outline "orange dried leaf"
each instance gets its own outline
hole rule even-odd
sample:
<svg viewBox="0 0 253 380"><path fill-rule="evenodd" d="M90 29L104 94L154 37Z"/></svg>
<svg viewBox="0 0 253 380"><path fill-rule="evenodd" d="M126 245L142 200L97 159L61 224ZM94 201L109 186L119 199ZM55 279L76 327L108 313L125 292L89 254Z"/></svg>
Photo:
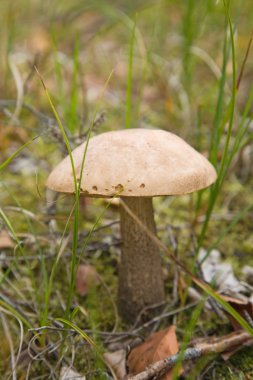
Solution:
<svg viewBox="0 0 253 380"><path fill-rule="evenodd" d="M151 335L146 341L137 347L132 350L128 357L127 365L128 364L129 371L133 376L145 370L147 366L174 354L178 353L178 344L175 332L175 326L170 326L169 328L160 331ZM171 370L161 377L161 380L171 380Z"/></svg>

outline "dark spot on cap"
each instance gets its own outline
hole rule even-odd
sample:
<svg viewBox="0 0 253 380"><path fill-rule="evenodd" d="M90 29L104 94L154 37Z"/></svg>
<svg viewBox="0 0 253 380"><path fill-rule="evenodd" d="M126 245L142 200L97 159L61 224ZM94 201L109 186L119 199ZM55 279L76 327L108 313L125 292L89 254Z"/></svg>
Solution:
<svg viewBox="0 0 253 380"><path fill-rule="evenodd" d="M92 188L95 192L96 191L98 190L97 186L93 185L95 186L92 186Z"/></svg>
<svg viewBox="0 0 253 380"><path fill-rule="evenodd" d="M140 186L140 188L145 188L145 184L142 183Z"/></svg>
<svg viewBox="0 0 253 380"><path fill-rule="evenodd" d="M130 190L129 188L128 192L132 192L131 188Z"/></svg>
<svg viewBox="0 0 253 380"><path fill-rule="evenodd" d="M115 186L115 190L118 191L123 191L124 188L123 187L121 184L117 184L119 185Z"/></svg>

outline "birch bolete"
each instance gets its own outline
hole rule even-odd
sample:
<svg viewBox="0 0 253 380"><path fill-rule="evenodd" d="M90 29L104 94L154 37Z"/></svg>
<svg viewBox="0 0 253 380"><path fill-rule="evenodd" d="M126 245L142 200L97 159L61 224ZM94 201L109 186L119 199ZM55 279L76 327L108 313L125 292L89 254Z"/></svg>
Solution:
<svg viewBox="0 0 253 380"><path fill-rule="evenodd" d="M208 187L216 180L216 171L204 156L199 153L178 136L164 130L128 129L104 133L90 139L87 150L81 182L81 195L89 197L106 197L119 196L124 200L126 207L121 207L120 217L122 240L122 248L119 272L118 304L120 315L127 321L133 321L142 309L164 301L164 287L162 275L161 260L159 249L137 221L138 220L155 235L156 231L152 202L152 197L158 196L187 194ZM69 157L66 157L53 171L48 178L47 185L51 190L67 193L74 193L74 186L73 175ZM81 164L86 144L85 142L73 151L73 156L77 180L80 179ZM134 214L135 218L127 212L127 207Z"/></svg>

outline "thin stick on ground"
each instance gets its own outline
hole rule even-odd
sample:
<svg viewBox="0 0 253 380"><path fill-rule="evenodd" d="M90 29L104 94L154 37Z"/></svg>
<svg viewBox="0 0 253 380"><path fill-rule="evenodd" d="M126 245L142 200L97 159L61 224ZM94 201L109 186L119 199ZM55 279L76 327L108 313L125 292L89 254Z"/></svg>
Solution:
<svg viewBox="0 0 253 380"><path fill-rule="evenodd" d="M235 332L228 335L218 338L212 339L211 341L207 342L198 343L193 347L186 349L183 355L183 361L193 360L201 357L208 354L216 354L232 350L234 348L249 342L253 343L253 339L248 333L243 331ZM182 357L180 352L176 354L161 360L153 364L148 366L146 370L138 374L133 376L131 375L126 378L126 380L148 380L159 377L163 375L171 369Z"/></svg>

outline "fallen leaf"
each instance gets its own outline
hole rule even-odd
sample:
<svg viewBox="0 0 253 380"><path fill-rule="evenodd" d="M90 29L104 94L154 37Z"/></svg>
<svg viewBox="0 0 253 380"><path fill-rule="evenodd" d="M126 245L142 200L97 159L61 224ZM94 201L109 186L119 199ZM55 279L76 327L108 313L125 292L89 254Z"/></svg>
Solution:
<svg viewBox="0 0 253 380"><path fill-rule="evenodd" d="M86 378L85 376L81 376L80 374L69 367L65 366L61 367L60 376L59 380L86 380Z"/></svg>
<svg viewBox="0 0 253 380"><path fill-rule="evenodd" d="M153 334L143 343L131 351L128 357L127 364L129 371L130 375L135 375L143 371L147 366L174 354L178 353L178 344L175 332L175 326L170 326L169 328L160 331ZM170 380L172 372L170 371L163 375L159 380Z"/></svg>
<svg viewBox="0 0 253 380"><path fill-rule="evenodd" d="M3 231L0 231L0 248L13 248L15 245L9 236L9 235L5 230L1 230Z"/></svg>
<svg viewBox="0 0 253 380"><path fill-rule="evenodd" d="M126 351L122 349L121 349L114 352L106 352L103 356L108 366L114 374L117 379L119 380L123 379L126 375Z"/></svg>
<svg viewBox="0 0 253 380"><path fill-rule="evenodd" d="M244 291L245 289L240 282L235 276L233 270L232 265L229 263L222 262L220 253L217 249L213 249L208 256L201 265L201 267L204 279L207 283L214 283L218 289L223 290L228 290L236 292ZM199 253L198 261L202 262L206 255L206 251L202 248Z"/></svg>
<svg viewBox="0 0 253 380"><path fill-rule="evenodd" d="M93 266L86 264L81 264L78 268L76 278L76 290L79 295L83 296L87 295L91 288L95 287L99 282L99 277L97 272Z"/></svg>

